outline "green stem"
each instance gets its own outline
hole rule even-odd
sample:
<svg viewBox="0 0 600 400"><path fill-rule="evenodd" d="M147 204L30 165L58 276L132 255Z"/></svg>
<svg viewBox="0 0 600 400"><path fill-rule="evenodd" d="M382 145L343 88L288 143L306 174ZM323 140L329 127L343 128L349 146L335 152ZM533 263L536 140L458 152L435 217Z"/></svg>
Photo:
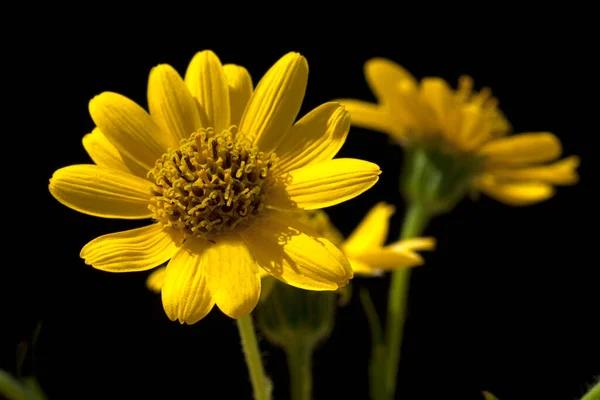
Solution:
<svg viewBox="0 0 600 400"><path fill-rule="evenodd" d="M388 297L388 310L387 315L385 340L387 357L386 356L385 381L385 388L389 399L394 399L397 381L397 374L406 313L406 309L410 277L410 269L401 269L393 272ZM410 204L405 216L400 238L402 240L416 237L422 234L430 217L427 209L424 205L417 203Z"/></svg>
<svg viewBox="0 0 600 400"><path fill-rule="evenodd" d="M270 400L271 396L271 384L264 371L260 354L256 335L251 316L248 314L236 320L242 343L242 347L246 362L249 372L254 394L254 400Z"/></svg>
<svg viewBox="0 0 600 400"><path fill-rule="evenodd" d="M291 400L310 400L312 389L312 347L300 340L290 344L285 348L290 376L291 396Z"/></svg>
<svg viewBox="0 0 600 400"><path fill-rule="evenodd" d="M596 400L600 399L600 381L599 381L580 399L583 400Z"/></svg>

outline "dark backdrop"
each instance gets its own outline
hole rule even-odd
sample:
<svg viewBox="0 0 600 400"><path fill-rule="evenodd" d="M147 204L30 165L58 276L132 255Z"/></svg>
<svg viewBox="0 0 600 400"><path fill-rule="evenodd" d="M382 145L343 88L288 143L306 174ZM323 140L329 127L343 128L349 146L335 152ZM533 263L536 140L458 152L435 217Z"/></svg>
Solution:
<svg viewBox="0 0 600 400"><path fill-rule="evenodd" d="M94 127L86 106L93 96L105 90L120 92L145 106L146 80L150 67L168 62L182 73L195 51L212 48L224 62L246 65L256 83L271 64L288 51L299 51L309 59L310 77L302 113L335 97L373 98L362 76L362 64L372 56L385 56L402 64L418 77L438 75L454 83L462 72L474 77L477 87L490 86L517 132L543 130L555 132L562 139L566 155L581 155L581 184L560 189L554 199L528 208L512 208L483 197L476 204L466 199L450 214L436 219L425 233L438 237L438 251L426 255L427 264L414 271L400 374L399 397L408 400L441 398L478 399L481 390L490 390L502 399L576 399L600 372L600 342L596 326L600 304L595 246L597 223L592 201L592 151L589 139L598 129L585 123L587 82L588 54L558 32L534 30L494 41L484 31L451 37L442 33L415 31L382 38L353 36L346 41L339 32L321 40L287 41L279 37L252 39L239 31L233 40L218 39L229 27L224 24L221 31L197 29L195 35L136 34L131 36L107 35L95 25L65 30L40 30L35 44L23 51L25 95L14 107L27 129L16 132L20 144L34 149L34 159L17 153L12 163L34 172L19 179L35 183L33 193L27 187L5 188L6 202L20 201L28 209L24 214L10 206L4 210L10 217L29 215L14 235L16 258L6 265L15 278L3 282L17 292L2 306L17 313L1 366L14 372L13 349L42 321L35 357L35 372L51 400L67 398L252 398L234 321L216 310L194 327L168 321L159 298L144 287L147 273L109 274L86 266L78 256L82 245L99 235L136 226L134 222L101 219L80 214L57 203L46 190L49 176L60 167L89 161L80 139ZM357 296L342 310L330 340L315 353L315 398L367 398L368 327ZM378 184L366 194L328 211L341 230L347 235L374 203L383 199L398 206L390 234L397 235L404 206L395 190L403 153L383 135L354 127L340 155L376 161L384 171ZM275 398L287 398L287 376L282 352L262 340L266 369L275 382ZM354 279L354 286L369 287L380 313L384 312L389 277L382 279ZM38 112L26 115L29 106Z"/></svg>

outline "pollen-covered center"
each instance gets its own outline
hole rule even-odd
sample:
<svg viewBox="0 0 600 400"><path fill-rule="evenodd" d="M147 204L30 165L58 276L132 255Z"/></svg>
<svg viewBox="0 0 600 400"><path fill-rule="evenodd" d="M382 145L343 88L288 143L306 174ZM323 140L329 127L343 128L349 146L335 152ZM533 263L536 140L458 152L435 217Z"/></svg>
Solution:
<svg viewBox="0 0 600 400"><path fill-rule="evenodd" d="M264 207L266 193L270 187L272 178L269 172L276 159L275 154L266 155L261 152L233 128L215 134L211 128L201 129L182 141L178 149L170 149L158 160L148 176L155 183L152 188L152 201L149 207L153 212L153 217L164 225L176 228L187 237L198 237L209 239L216 235L229 232L246 225L251 218L259 214Z"/></svg>

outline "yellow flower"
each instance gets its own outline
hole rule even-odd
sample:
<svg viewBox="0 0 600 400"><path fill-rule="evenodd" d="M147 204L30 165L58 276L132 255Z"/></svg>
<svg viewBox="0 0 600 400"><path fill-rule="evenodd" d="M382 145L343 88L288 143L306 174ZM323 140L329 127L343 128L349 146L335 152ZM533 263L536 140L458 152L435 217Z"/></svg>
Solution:
<svg viewBox="0 0 600 400"><path fill-rule="evenodd" d="M497 106L497 102L488 87L475 93L471 77L463 76L459 79L458 89L454 90L441 78L427 77L418 82L408 71L391 61L383 58L375 58L366 62L364 70L366 79L379 103L374 104L352 99L340 100L351 114L353 125L387 133L406 147L429 146L468 161L473 173L469 177L469 187L510 205L526 205L546 200L554 194L554 185L571 185L578 181L576 170L580 162L576 155L548 164L561 156L562 149L560 141L554 134L547 132L526 133L508 136L510 125Z"/></svg>
<svg viewBox="0 0 600 400"><path fill-rule="evenodd" d="M334 290L350 281L352 271L345 257L334 245L294 218L292 213L300 209L316 209L340 203L358 195L375 184L381 171L376 164L354 159L332 159L345 141L350 125L348 113L338 103L325 103L294 123L304 97L308 74L307 60L298 53L288 53L269 69L254 90L248 70L236 65L223 65L212 51L203 51L194 56L183 79L170 65L160 65L151 70L148 85L149 113L128 98L106 91L90 101L89 110L97 128L83 138L83 145L96 165L73 165L57 170L50 181L49 191L60 202L77 211L104 218L152 219L154 223L141 228L101 236L88 243L80 252L86 263L98 269L114 272L144 271L167 262L162 291L163 306L169 319L191 324L200 320L216 305L231 318L238 318L254 309L261 294L261 270L291 285L310 290Z"/></svg>
<svg viewBox="0 0 600 400"><path fill-rule="evenodd" d="M365 276L376 276L385 271L418 266L424 264L424 259L415 251L423 251L434 250L436 243L434 238L430 237L415 238L396 242L386 245L389 227L389 221L395 210L394 206L380 201L371 209L346 240L330 220L327 214L321 210L303 211L296 213L297 219L309 226L322 237L328 240L343 251L349 261L354 273ZM146 282L148 288L155 292L160 292L164 279L165 268L159 268L152 272ZM273 281L270 279L264 279L264 283Z"/></svg>

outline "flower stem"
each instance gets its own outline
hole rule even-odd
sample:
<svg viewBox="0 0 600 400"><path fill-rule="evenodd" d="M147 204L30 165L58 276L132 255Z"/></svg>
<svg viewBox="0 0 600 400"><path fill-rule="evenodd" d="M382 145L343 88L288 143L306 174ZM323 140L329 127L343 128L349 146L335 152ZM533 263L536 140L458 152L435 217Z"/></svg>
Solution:
<svg viewBox="0 0 600 400"><path fill-rule="evenodd" d="M600 399L600 381L599 381L580 399L583 400L595 400Z"/></svg>
<svg viewBox="0 0 600 400"><path fill-rule="evenodd" d="M393 272L389 291L385 341L387 357L386 356L385 381L385 386L388 398L393 399L395 394L397 379L397 374L406 313L410 276L410 269L400 269ZM415 203L411 203L408 208L405 217L400 237L401 241L421 235L430 217L428 210L423 204Z"/></svg>
<svg viewBox="0 0 600 400"><path fill-rule="evenodd" d="M287 357L290 376L291 396L291 400L311 400L312 384L312 346L309 345L300 340L285 347L285 351Z"/></svg>
<svg viewBox="0 0 600 400"><path fill-rule="evenodd" d="M254 327L250 314L248 314L236 320L242 343L242 349L245 356L246 363L248 368L253 389L255 400L270 400L271 396L271 384L265 373L260 354Z"/></svg>

